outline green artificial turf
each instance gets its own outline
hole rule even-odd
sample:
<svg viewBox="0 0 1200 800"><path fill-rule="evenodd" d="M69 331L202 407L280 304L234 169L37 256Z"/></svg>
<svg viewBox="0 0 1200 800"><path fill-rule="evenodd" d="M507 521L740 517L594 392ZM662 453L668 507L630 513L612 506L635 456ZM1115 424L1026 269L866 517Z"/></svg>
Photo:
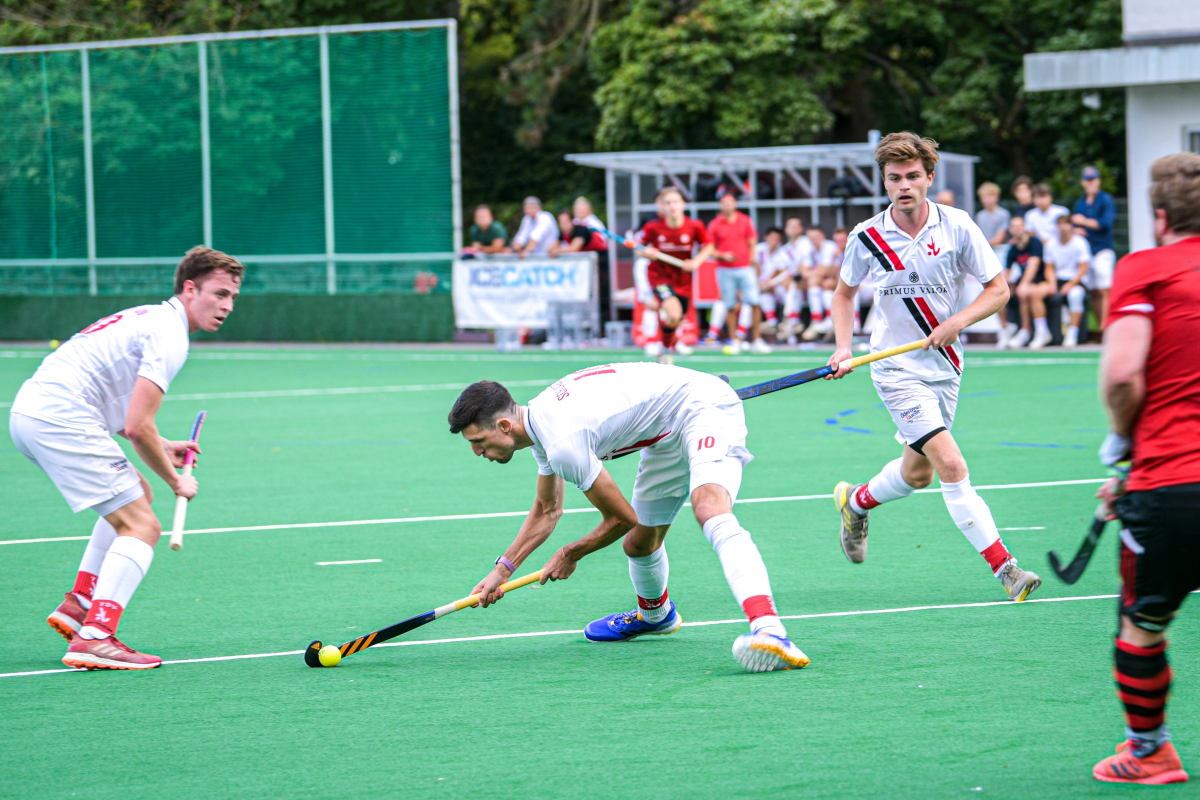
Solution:
<svg viewBox="0 0 1200 800"><path fill-rule="evenodd" d="M330 670L309 670L298 655L178 664L143 673L53 673L0 677L0 796L125 798L522 796L542 798L1130 797L1149 790L1095 783L1089 769L1121 739L1122 719L1111 681L1112 599L920 609L1001 601L1002 588L952 523L938 493L923 493L873 512L868 563L849 565L838 548L836 510L828 497L739 504L735 511L762 551L782 615L813 615L786 623L813 663L801 672L744 674L728 650L745 627L714 555L686 508L669 537L672 596L686 622L730 621L684 628L673 636L613 645L589 644L578 631L591 619L633 606L626 562L618 547L588 557L569 581L516 591L491 610L465 610L396 641L411 642L556 631L546 635L373 648ZM528 451L504 467L476 458L444 422L459 387L484 377L508 382L522 402L570 370L637 354L604 352L500 356L487 351L196 347L159 413L160 430L181 439L198 409L207 409L198 497L189 510L189 530L525 511L532 501L536 468ZM155 563L121 622L124 641L171 661L301 650L314 637L334 644L466 595L510 542L520 516L192 534L178 554L160 545ZM977 487L1101 478L1095 452L1106 425L1095 392L1096 353L1009 355L971 352L954 429ZM828 495L837 480L865 481L901 451L865 370L841 382L812 384L747 402L751 452L740 499ZM1048 573L1045 550L1073 555L1091 517L1095 484L983 490L1000 528L1006 541L1022 563L1047 579L1035 598L1083 598L1116 593L1118 585L1112 530L1080 582L1066 587ZM57 670L66 645L43 621L73 580L83 541L1 544L0 632L7 644L3 674ZM0 479L6 501L0 541L88 535L93 517L71 514L50 481L0 437ZM1197 618L1186 608L1173 632L1171 654L1177 677L1169 713L1184 765L1200 765ZM699 355L676 363L731 375L735 387L818 365L826 355L793 352L761 358ZM35 351L8 348L0 359L0 400L7 402L38 364ZM534 571L554 547L581 535L598 519L593 513L566 514L547 546L520 571ZM627 492L637 464L630 458L608 465ZM159 516L169 520L172 502L154 478ZM377 558L380 563L318 567L315 562ZM568 487L567 508L587 508L585 497ZM1188 786L1160 789L1161 796L1187 797Z"/></svg>

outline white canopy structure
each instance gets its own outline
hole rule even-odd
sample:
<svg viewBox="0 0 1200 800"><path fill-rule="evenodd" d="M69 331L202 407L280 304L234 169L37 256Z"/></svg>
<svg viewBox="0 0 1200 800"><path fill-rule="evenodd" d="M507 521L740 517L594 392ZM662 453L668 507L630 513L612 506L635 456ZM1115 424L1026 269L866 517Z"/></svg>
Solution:
<svg viewBox="0 0 1200 800"><path fill-rule="evenodd" d="M715 191L719 184L734 185L743 191L738 206L754 220L761 236L771 226L782 227L786 218L798 215L808 226L822 227L828 235L838 226L852 226L881 211L888 203L873 155L881 134L873 130L865 143L703 150L616 152L566 155L567 161L606 170L606 224L617 234L640 227L640 220L656 212L654 197L663 186L674 185L682 191L690 215L706 222L717 214L718 204ZM974 165L978 157L942 152L932 191L954 190L958 206L974 213ZM631 252L616 243L610 243L610 278L614 295L632 285ZM848 189L859 189L857 196L837 196ZM852 179L858 183L850 186L838 179Z"/></svg>

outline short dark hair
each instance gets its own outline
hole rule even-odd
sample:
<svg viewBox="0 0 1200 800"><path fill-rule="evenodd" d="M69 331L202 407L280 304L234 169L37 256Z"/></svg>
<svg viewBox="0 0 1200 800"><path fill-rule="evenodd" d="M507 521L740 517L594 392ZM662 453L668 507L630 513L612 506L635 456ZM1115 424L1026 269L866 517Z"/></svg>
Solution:
<svg viewBox="0 0 1200 800"><path fill-rule="evenodd" d="M902 131L887 135L878 143L874 156L881 171L890 163L902 163L920 160L926 173L932 175L939 160L938 143L933 139L920 136L910 131Z"/></svg>
<svg viewBox="0 0 1200 800"><path fill-rule="evenodd" d="M183 292L185 282L190 280L199 285L203 278L218 270L225 270L234 278L240 281L244 275L245 267L236 259L222 252L200 245L189 250L176 268L174 282L174 292L177 296Z"/></svg>
<svg viewBox="0 0 1200 800"><path fill-rule="evenodd" d="M1050 186L1045 183L1038 183L1032 187L1032 194L1035 198L1041 196L1053 196L1053 192Z"/></svg>
<svg viewBox="0 0 1200 800"><path fill-rule="evenodd" d="M491 212L490 206L486 204L480 204L475 207L474 211L477 212L480 210L486 210Z"/></svg>
<svg viewBox="0 0 1200 800"><path fill-rule="evenodd" d="M773 233L780 235L782 237L784 234L780 228L776 226L770 226L766 231L764 235L769 235Z"/></svg>
<svg viewBox="0 0 1200 800"><path fill-rule="evenodd" d="M456 400L448 416L451 434L457 434L474 424L486 428L494 427L496 415L511 409L517 404L509 392L501 383L484 380L472 384L465 389Z"/></svg>
<svg viewBox="0 0 1200 800"><path fill-rule="evenodd" d="M1160 158L1153 162L1151 169L1152 184L1150 192L1153 209L1164 209L1171 230L1177 232L1200 233L1200 155L1189 153L1180 153Z"/></svg>
<svg viewBox="0 0 1200 800"><path fill-rule="evenodd" d="M1011 185L1010 190L1014 192L1018 186L1024 185L1028 186L1032 189L1034 184L1032 179L1028 176L1024 175L1020 175L1015 179Z"/></svg>

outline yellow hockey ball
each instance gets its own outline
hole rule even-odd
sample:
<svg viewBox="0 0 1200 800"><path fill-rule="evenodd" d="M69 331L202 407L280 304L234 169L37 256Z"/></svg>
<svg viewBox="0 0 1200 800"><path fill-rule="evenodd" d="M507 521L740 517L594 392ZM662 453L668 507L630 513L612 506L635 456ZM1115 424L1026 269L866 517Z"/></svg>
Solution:
<svg viewBox="0 0 1200 800"><path fill-rule="evenodd" d="M56 350L59 346L60 342L56 339L52 339L49 343L50 350Z"/></svg>
<svg viewBox="0 0 1200 800"><path fill-rule="evenodd" d="M333 645L325 645L319 652L318 656L320 662L323 667L335 667L340 663L341 657L341 653L338 647Z"/></svg>

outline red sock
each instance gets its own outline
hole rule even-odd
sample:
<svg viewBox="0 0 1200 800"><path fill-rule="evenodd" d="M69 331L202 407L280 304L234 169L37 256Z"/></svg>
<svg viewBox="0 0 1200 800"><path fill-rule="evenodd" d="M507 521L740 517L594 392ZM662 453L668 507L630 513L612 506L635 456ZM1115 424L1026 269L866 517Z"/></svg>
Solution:
<svg viewBox="0 0 1200 800"><path fill-rule="evenodd" d="M89 601L93 600L92 599L98 575L89 572L79 571L76 578L72 593Z"/></svg>
<svg viewBox="0 0 1200 800"><path fill-rule="evenodd" d="M998 575L1001 569L1012 558L1001 539L998 539L980 553L988 563L992 570L994 575Z"/></svg>
<svg viewBox="0 0 1200 800"><path fill-rule="evenodd" d="M868 484L862 484L855 493L854 498L855 504L864 511L874 508L882 504L871 495Z"/></svg>
<svg viewBox="0 0 1200 800"><path fill-rule="evenodd" d="M1172 671L1165 654L1167 644L1165 640L1153 647L1143 648L1116 638L1114 654L1115 665L1114 672L1118 695L1123 704L1128 726L1133 732L1152 731L1162 726L1165 720L1165 711L1172 679Z"/></svg>
<svg viewBox="0 0 1200 800"><path fill-rule="evenodd" d="M742 604L742 608L748 619L752 623L760 617L769 616L777 617L778 613L770 595L759 595L748 597Z"/></svg>
<svg viewBox="0 0 1200 800"><path fill-rule="evenodd" d="M661 597L654 599L649 599L638 596L638 605L640 610L649 611L653 611L660 608L668 602L668 592L665 590Z"/></svg>
<svg viewBox="0 0 1200 800"><path fill-rule="evenodd" d="M108 635L114 635L118 626L120 617L124 608L113 600L97 600L92 603L84 623L84 628L91 627Z"/></svg>

